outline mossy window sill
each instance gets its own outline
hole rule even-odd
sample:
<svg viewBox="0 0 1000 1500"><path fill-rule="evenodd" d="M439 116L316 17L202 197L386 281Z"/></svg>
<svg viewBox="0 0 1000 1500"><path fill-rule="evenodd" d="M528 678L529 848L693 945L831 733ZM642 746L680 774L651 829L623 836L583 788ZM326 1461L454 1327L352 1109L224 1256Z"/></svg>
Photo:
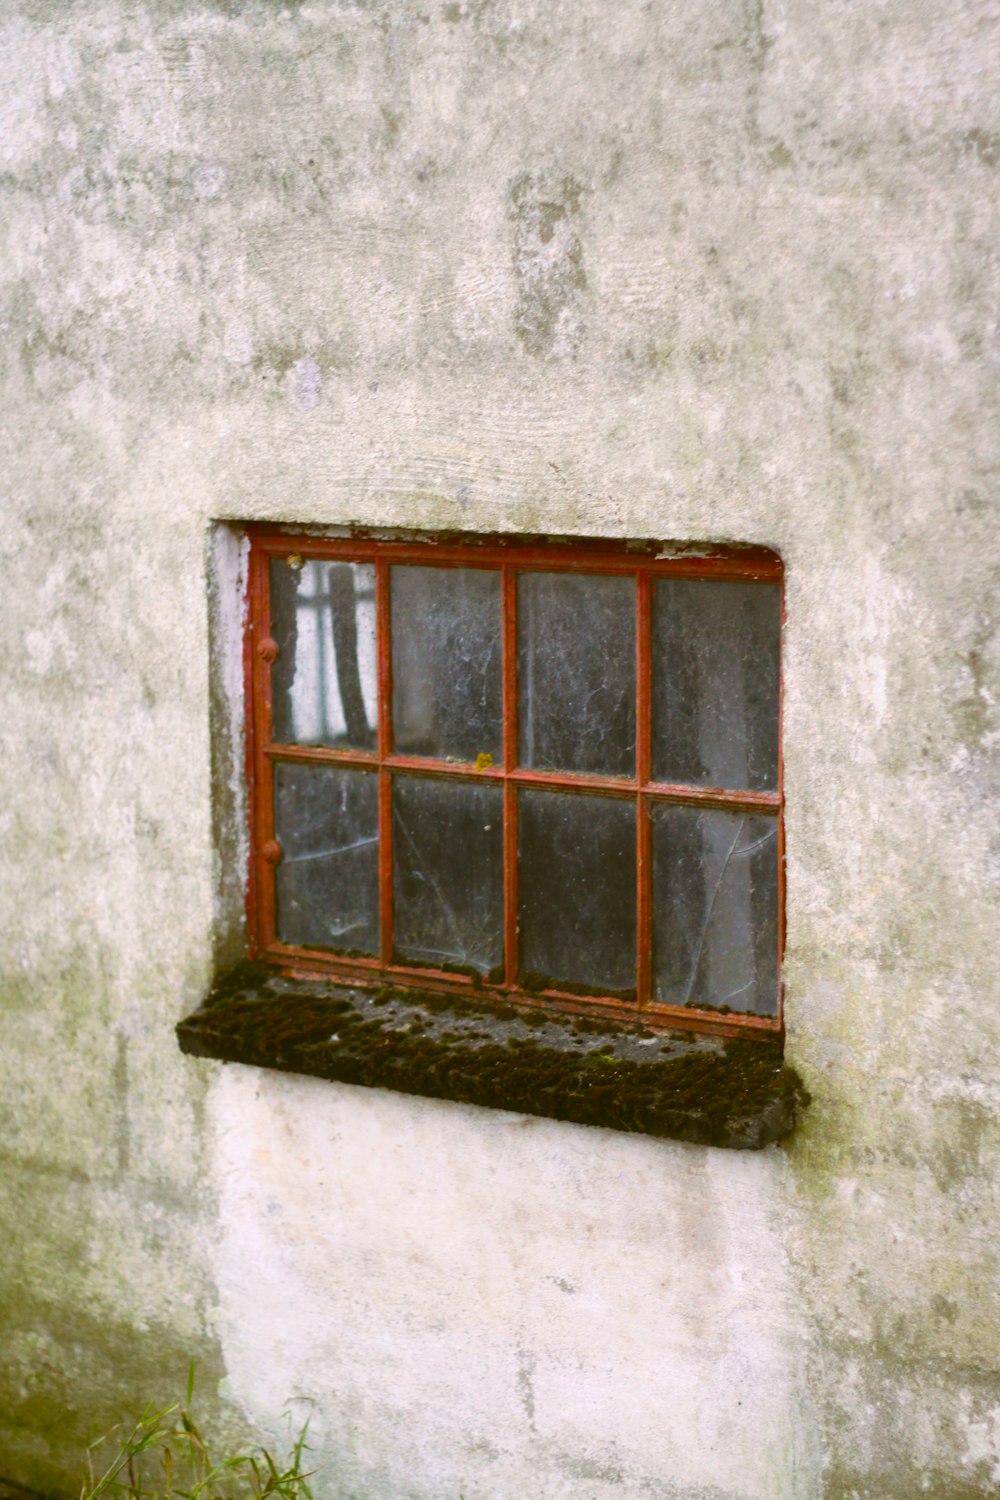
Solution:
<svg viewBox="0 0 1000 1500"><path fill-rule="evenodd" d="M176 1027L181 1049L189 1054L366 1086L720 1147L756 1150L788 1135L808 1099L795 1072L783 1065L779 1044L663 1034L424 993L391 989L373 992L325 982L290 979L260 965L245 964L217 985L200 1009Z"/></svg>

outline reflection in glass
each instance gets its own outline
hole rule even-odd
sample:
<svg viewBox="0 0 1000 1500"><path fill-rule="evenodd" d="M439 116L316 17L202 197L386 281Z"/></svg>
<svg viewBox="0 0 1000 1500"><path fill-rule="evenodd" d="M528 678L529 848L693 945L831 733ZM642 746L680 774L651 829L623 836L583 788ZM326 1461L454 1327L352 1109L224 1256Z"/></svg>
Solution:
<svg viewBox="0 0 1000 1500"><path fill-rule="evenodd" d="M521 792L518 803L520 960L521 980L527 987L580 985L597 992L633 991L635 983L636 925L636 815L634 802L587 794L571 794L531 789Z"/></svg>
<svg viewBox="0 0 1000 1500"><path fill-rule="evenodd" d="M503 963L502 788L493 784L397 775L393 776L394 940L398 958L436 967L457 966L485 974Z"/></svg>
<svg viewBox="0 0 1000 1500"><path fill-rule="evenodd" d="M777 790L779 688L780 588L772 584L666 579L656 581L653 596L653 776L657 781L755 791Z"/></svg>
<svg viewBox="0 0 1000 1500"><path fill-rule="evenodd" d="M777 1015L778 850L777 817L661 804L653 810L654 995L659 1002L682 1006L704 1006L769 1016Z"/></svg>
<svg viewBox="0 0 1000 1500"><path fill-rule="evenodd" d="M376 748L377 676L375 640L375 570L373 564L310 560L294 568L283 558L272 558L270 568L272 634L280 649L271 669L274 741L282 743L368 750Z"/></svg>
<svg viewBox="0 0 1000 1500"><path fill-rule="evenodd" d="M396 565L390 575L393 677L393 739L396 753L475 762L483 754L499 765L502 757L501 695L501 587L499 570L490 570Z"/></svg>
<svg viewBox="0 0 1000 1500"><path fill-rule="evenodd" d="M275 767L275 835L283 854L276 868L276 920L278 941L298 946L323 947L343 952L376 955L379 950L378 846L378 778L374 773L338 767L279 763Z"/></svg>
<svg viewBox="0 0 1000 1500"><path fill-rule="evenodd" d="M522 766L573 772L629 776L635 773L635 581L630 577L552 573L522 573L518 579L519 758Z"/></svg>

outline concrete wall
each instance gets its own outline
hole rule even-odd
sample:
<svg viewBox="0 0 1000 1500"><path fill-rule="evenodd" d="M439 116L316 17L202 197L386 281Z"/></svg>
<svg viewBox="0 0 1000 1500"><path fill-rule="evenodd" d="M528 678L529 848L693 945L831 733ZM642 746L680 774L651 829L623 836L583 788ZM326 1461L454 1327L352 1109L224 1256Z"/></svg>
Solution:
<svg viewBox="0 0 1000 1500"><path fill-rule="evenodd" d="M4 560L0 946L3 962L0 1472L73 1490L83 1443L128 1408L178 1388L196 1355L207 1419L237 1436L273 1434L287 1399L311 1398L325 1495L370 1500L806 1500L972 1500L1000 1484L1000 1189L996 903L998 222L1000 15L984 0L763 0L318 0L287 5L196 0L6 0L0 12ZM788 1045L816 1100L789 1146L748 1157L182 1059L171 1033L234 944L224 857L233 815L224 689L236 577L210 587L211 522L238 518L764 542L787 560Z"/></svg>

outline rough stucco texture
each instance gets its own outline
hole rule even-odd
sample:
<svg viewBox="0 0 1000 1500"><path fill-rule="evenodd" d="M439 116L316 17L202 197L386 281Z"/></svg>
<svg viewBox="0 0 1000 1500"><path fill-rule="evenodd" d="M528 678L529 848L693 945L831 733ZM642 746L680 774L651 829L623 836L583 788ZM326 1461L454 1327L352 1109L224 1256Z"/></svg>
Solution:
<svg viewBox="0 0 1000 1500"><path fill-rule="evenodd" d="M720 0L339 0L310 4L7 0L0 14L4 564L0 945L3 961L0 1469L23 1482L75 1487L82 1444L129 1407L177 1389L196 1355L207 1420L240 1435L273 1435L286 1400L311 1399L324 1495L373 1500L807 1500L972 1500L1000 1485L1000 1150L996 919L998 201L1000 25L995 6L973 0L724 3ZM181 1058L172 1031L238 944L238 883L222 869L238 807L226 779L226 641L239 612L234 564L209 588L209 521L249 519L752 541L778 547L787 561L788 1049L816 1099L796 1137L753 1158Z"/></svg>

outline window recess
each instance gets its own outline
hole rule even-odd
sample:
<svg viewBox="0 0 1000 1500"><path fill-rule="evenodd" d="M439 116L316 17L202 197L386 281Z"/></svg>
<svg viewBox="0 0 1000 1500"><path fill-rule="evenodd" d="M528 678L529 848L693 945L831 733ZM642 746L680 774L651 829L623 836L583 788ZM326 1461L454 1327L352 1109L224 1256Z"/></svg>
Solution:
<svg viewBox="0 0 1000 1500"><path fill-rule="evenodd" d="M252 835L250 909L254 956L287 975L324 977L355 986L392 986L632 1023L657 1031L682 1029L766 1039L781 1031L780 965L784 901L780 724L781 563L764 548L682 549L478 538L459 541L327 539L260 529L251 532L247 668Z"/></svg>

